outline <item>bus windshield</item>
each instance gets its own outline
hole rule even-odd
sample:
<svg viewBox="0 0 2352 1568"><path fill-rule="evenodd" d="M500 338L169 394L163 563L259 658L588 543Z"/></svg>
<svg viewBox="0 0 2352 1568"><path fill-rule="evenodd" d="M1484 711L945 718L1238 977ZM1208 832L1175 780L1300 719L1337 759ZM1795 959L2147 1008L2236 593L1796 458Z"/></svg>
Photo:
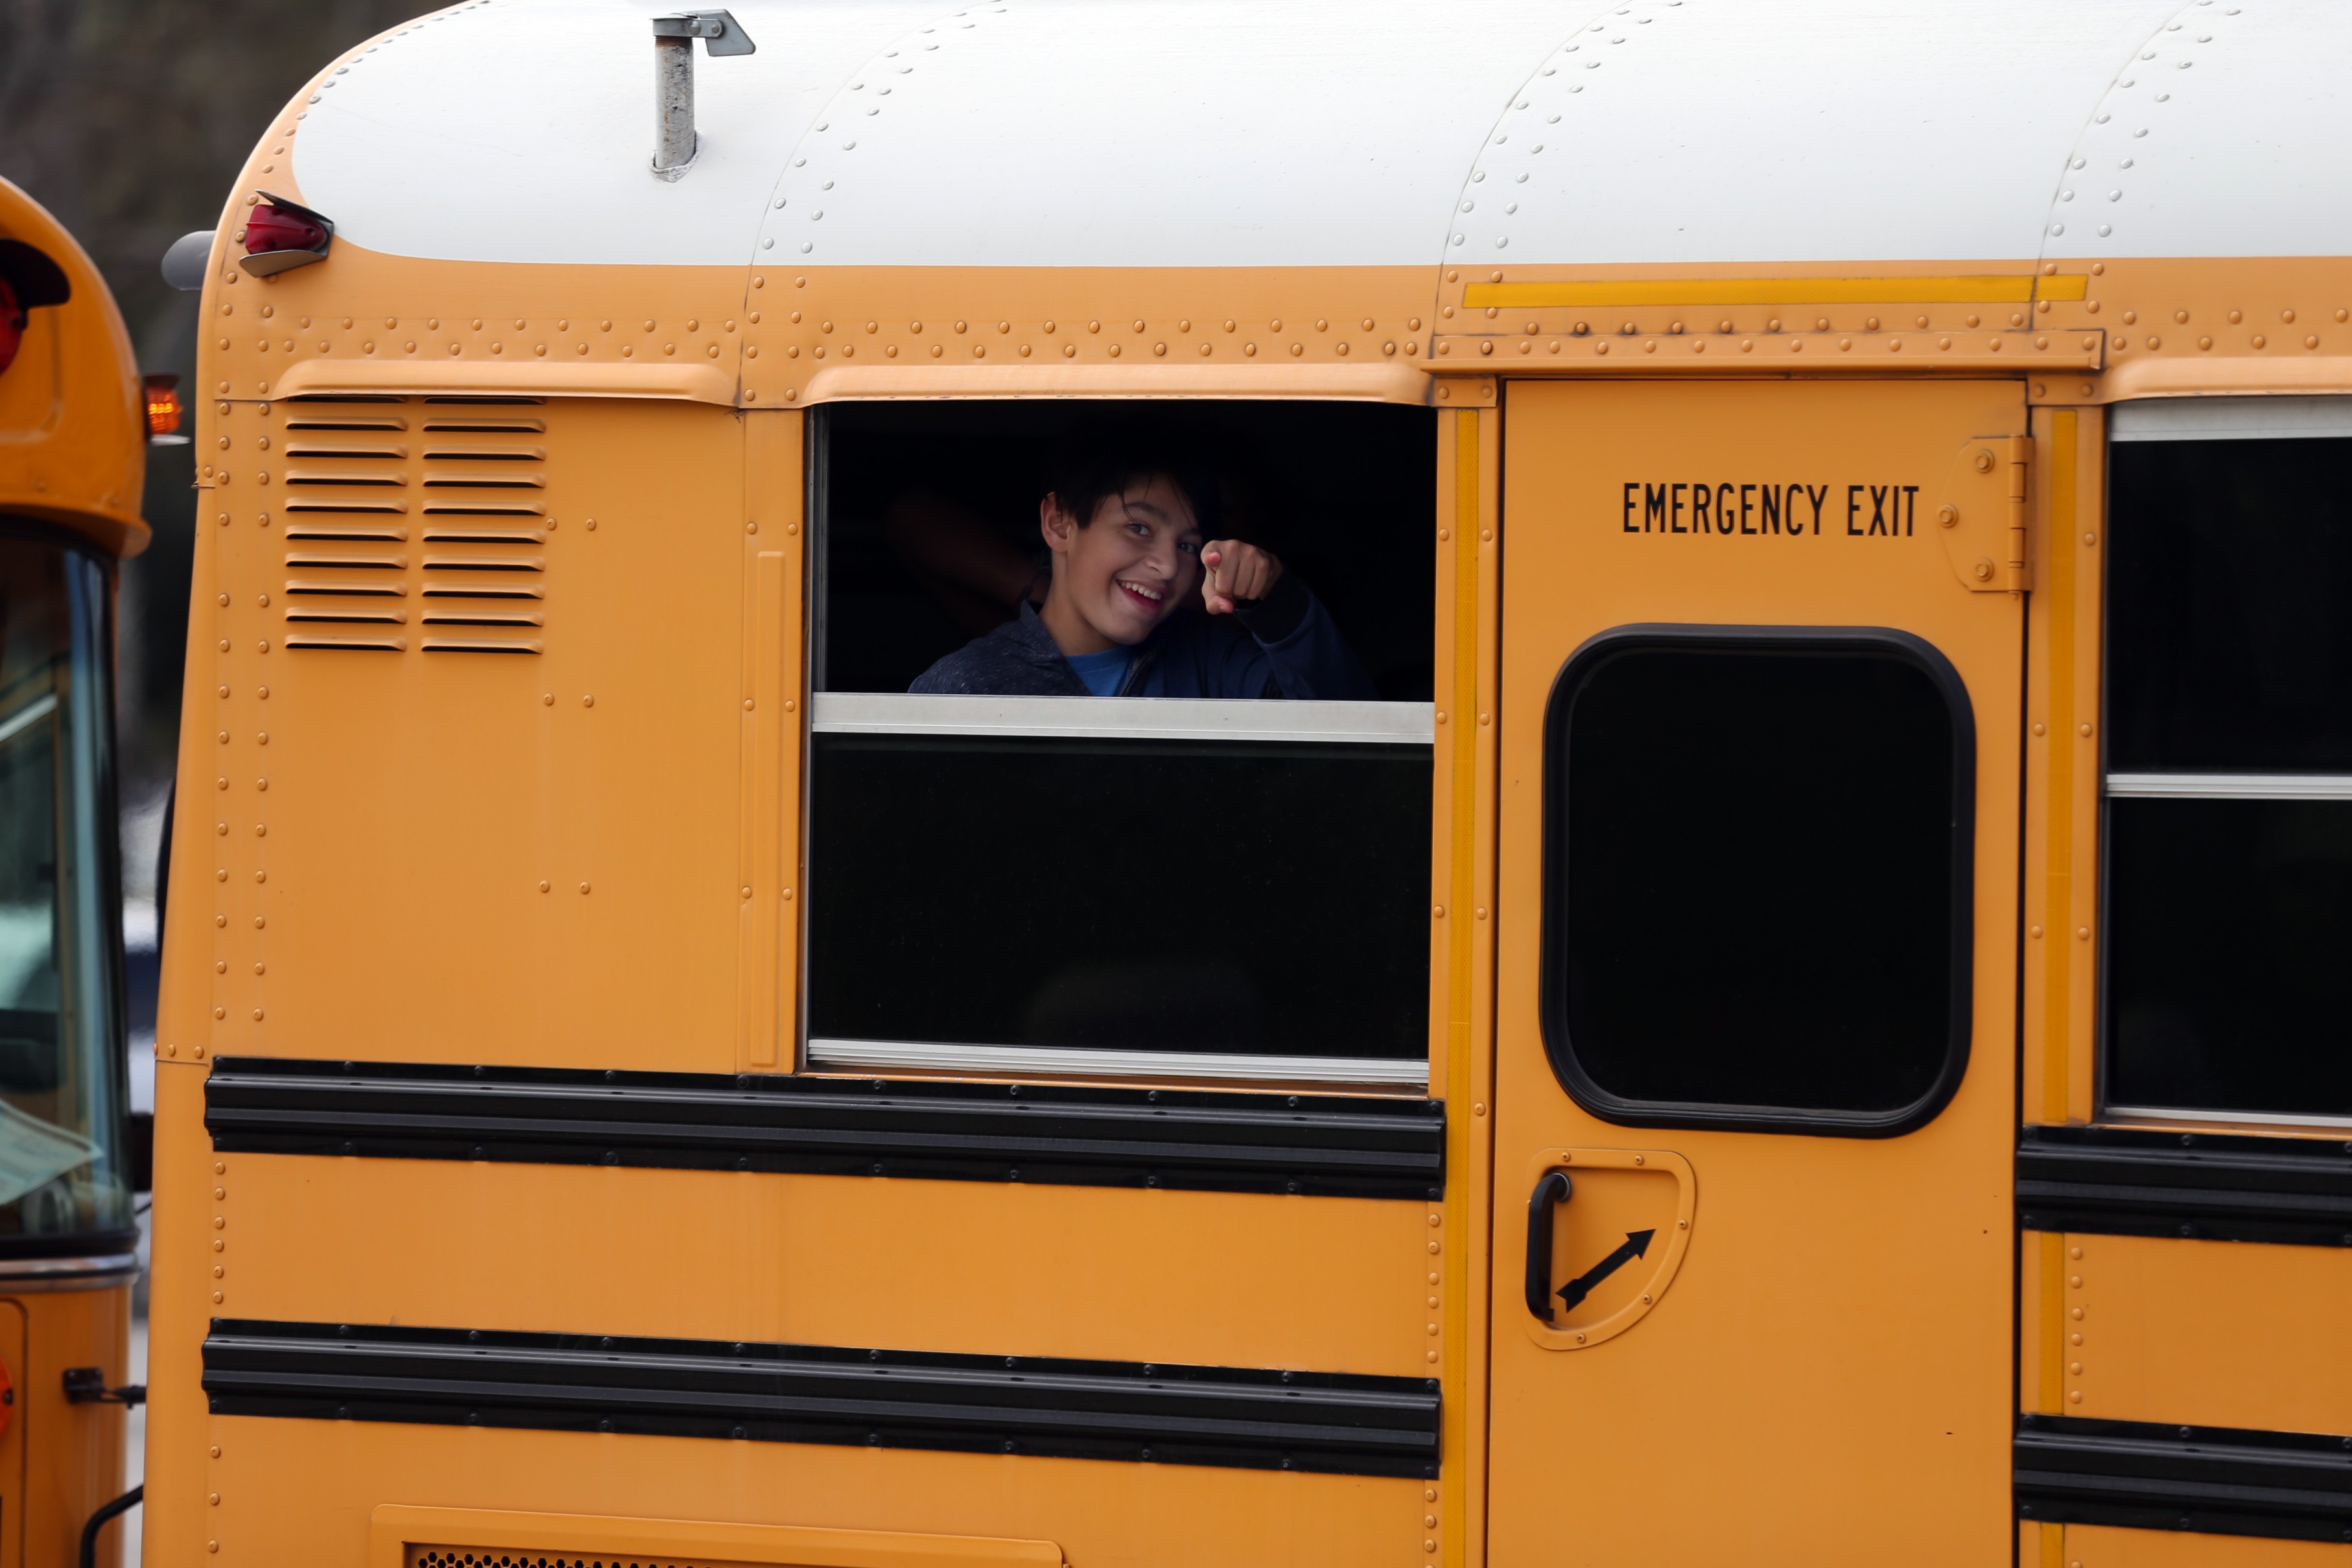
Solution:
<svg viewBox="0 0 2352 1568"><path fill-rule="evenodd" d="M119 1004L120 931L110 922L118 875L111 805L111 706L107 685L107 569L97 558L44 538L0 531L0 1255L131 1228L131 1197L124 1166L125 1061Z"/></svg>

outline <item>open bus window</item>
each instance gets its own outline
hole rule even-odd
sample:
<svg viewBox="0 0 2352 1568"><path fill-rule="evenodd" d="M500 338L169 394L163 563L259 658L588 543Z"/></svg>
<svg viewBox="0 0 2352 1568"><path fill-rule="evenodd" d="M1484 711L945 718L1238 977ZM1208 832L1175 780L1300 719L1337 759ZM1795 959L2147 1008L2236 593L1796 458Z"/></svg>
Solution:
<svg viewBox="0 0 2352 1568"><path fill-rule="evenodd" d="M1101 404L1056 402L894 404L827 410L822 414L814 688L826 693L903 693L974 643L1019 622L1024 603L1047 618L1068 646L1038 650L1087 660L1112 642L1150 658L1127 694L1208 698L1253 695L1423 702L1431 698L1434 423L1424 410L1335 404ZM1299 630L1300 593L1318 608L1347 658L1257 661L1242 643L1287 642ZM1074 671L1005 682L1006 661L983 660L976 695L1087 695ZM1234 547L1217 567L1266 584L1239 605L1210 603L1202 556L1222 541ZM1041 512L1049 495L1087 515L1057 526ZM1287 689L1263 692L1268 664L1294 675Z"/></svg>
<svg viewBox="0 0 2352 1568"><path fill-rule="evenodd" d="M2105 1104L2111 1113L2297 1119L2352 1117L2352 413L2337 399L2245 399L2213 408L2119 410L2112 452L2106 656L2109 716L2105 784ZM2290 423L2311 434L2275 438ZM2201 413L2212 427L2182 426Z"/></svg>
<svg viewBox="0 0 2352 1568"><path fill-rule="evenodd" d="M1547 714L1542 1015L1548 1051L1565 1089L1596 1115L1619 1123L1885 1134L1922 1124L1948 1100L1966 1065L1969 1031L1973 727L1965 691L1948 662L1918 640L1895 632L1657 627L1610 632L1579 651L1559 680Z"/></svg>
<svg viewBox="0 0 2352 1568"><path fill-rule="evenodd" d="M1334 405L1149 405L1141 411L1035 402L910 404L826 410L817 426L805 1025L812 1065L1152 1074L1417 1084L1425 1081L1433 643L1434 423L1425 411ZM1063 651L1073 566L1089 573L1076 619L1127 652L1087 668L1091 646ZM1068 493L1094 511L1074 564L1045 497ZM1220 606L1210 566L1247 564L1254 574L1230 579Z"/></svg>
<svg viewBox="0 0 2352 1568"><path fill-rule="evenodd" d="M82 551L0 528L0 1255L47 1238L125 1231L131 1225L131 1198L120 1156L124 1110L124 1051L118 1002L120 964L110 775L112 724L106 665L108 591L104 566Z"/></svg>

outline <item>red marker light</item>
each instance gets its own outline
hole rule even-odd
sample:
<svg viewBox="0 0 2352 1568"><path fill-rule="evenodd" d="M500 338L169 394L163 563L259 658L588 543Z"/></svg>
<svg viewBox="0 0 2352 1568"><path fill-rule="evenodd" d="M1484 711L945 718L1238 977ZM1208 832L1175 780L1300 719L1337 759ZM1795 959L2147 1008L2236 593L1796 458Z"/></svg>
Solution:
<svg viewBox="0 0 2352 1568"><path fill-rule="evenodd" d="M179 378L176 374L148 374L143 379L145 418L150 439L159 443L175 444L185 440L180 434L185 408L177 389Z"/></svg>
<svg viewBox="0 0 2352 1568"><path fill-rule="evenodd" d="M247 253L240 262L250 275L266 277L325 259L333 234L334 225L321 214L263 191L259 202L247 212L244 220L244 241Z"/></svg>
<svg viewBox="0 0 2352 1568"><path fill-rule="evenodd" d="M314 250L324 247L328 235L325 228L297 213L279 206L263 204L249 211L246 226L246 244L249 254L289 250Z"/></svg>

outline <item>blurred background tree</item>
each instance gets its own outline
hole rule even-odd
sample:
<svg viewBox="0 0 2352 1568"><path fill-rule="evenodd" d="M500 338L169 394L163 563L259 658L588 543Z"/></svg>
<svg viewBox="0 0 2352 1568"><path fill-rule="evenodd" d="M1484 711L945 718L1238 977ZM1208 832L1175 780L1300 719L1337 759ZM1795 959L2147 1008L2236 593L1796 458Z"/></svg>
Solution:
<svg viewBox="0 0 2352 1568"><path fill-rule="evenodd" d="M417 0L0 0L0 172L47 205L90 253L120 302L144 371L193 376L197 297L167 288L158 268L164 249L184 232L215 225L244 160L271 120L312 75L349 47L436 6ZM123 570L119 726L133 1034L152 1030L154 871L164 800L173 768L185 633L194 508L192 446L150 447L144 512L156 532L153 545Z"/></svg>
<svg viewBox="0 0 2352 1568"><path fill-rule="evenodd" d="M213 226L230 196L229 183L270 120L310 76L353 45L436 6L413 0L0 0L0 168L58 216L93 256L115 293L148 370L192 370L194 300L166 288L157 268L164 248L185 231Z"/></svg>

